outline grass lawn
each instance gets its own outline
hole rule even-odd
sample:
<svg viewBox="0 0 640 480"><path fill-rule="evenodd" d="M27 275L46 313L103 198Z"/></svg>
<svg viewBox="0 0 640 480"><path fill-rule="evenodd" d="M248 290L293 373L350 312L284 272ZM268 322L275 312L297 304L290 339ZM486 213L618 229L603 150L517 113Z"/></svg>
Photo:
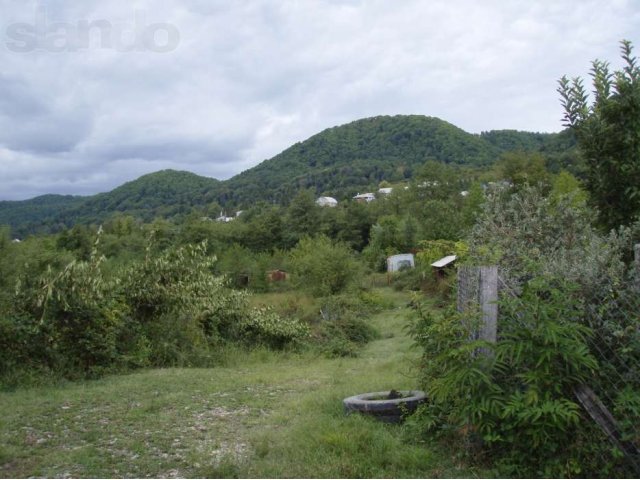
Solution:
<svg viewBox="0 0 640 480"><path fill-rule="evenodd" d="M259 350L248 354L240 352L228 356L228 366L208 369L175 369L153 370L56 387L27 389L0 394L0 477L396 477L470 477L476 474L455 465L450 453L408 440L403 427L383 424L356 415L344 416L341 401L344 397L369 391L416 388L414 364L420 352L411 349L411 342L403 330L408 312L406 295L383 289L383 294L394 300L394 307L369 319L382 332L382 338L367 345L358 358L330 359L309 354L286 354Z"/></svg>

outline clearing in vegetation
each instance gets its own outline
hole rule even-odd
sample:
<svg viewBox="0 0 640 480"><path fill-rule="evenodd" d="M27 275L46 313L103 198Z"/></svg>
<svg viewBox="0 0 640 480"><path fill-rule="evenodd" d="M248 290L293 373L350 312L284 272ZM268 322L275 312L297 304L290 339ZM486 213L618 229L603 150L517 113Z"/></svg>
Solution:
<svg viewBox="0 0 640 480"><path fill-rule="evenodd" d="M421 354L406 334L409 294L382 289L380 293L392 301L393 307L371 318L370 323L381 332L381 338L366 345L357 358L329 359L321 356L256 350L248 354L240 350L227 354L225 366L207 369L158 369L55 387L26 389L0 394L0 477L323 477L471 477L475 473L458 465L451 454L425 444L417 444L402 426L384 424L357 415L345 416L341 399L354 394L392 389L416 389L418 372L410 370Z"/></svg>

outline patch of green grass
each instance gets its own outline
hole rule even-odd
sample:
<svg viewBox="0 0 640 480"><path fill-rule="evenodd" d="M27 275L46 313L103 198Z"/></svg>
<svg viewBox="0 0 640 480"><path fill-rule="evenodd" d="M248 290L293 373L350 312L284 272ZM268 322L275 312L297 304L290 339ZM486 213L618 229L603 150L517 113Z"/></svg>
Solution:
<svg viewBox="0 0 640 480"><path fill-rule="evenodd" d="M381 338L366 345L357 358L329 359L311 352L297 353L234 349L221 352L222 367L206 369L158 369L88 382L19 390L0 394L0 477L327 477L403 477L472 476L473 472L457 468L446 456L427 446L405 441L404 426L387 425L356 415L344 416L342 398L367 391L408 390L418 386L412 368L419 355L404 332L409 296L385 289L378 292L390 301L393 307L368 319L382 334Z"/></svg>

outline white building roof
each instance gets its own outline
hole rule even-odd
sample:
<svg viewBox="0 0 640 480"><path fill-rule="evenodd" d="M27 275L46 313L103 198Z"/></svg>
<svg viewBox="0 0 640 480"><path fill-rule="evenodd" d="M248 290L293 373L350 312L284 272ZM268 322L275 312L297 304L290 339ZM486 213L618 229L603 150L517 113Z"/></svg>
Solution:
<svg viewBox="0 0 640 480"><path fill-rule="evenodd" d="M315 203L320 206L335 206L339 203L338 202L335 198L326 196L322 196L317 199Z"/></svg>
<svg viewBox="0 0 640 480"><path fill-rule="evenodd" d="M443 258L431 264L431 266L437 268L441 268L446 266L456 260L457 256L455 255L451 255L449 256L443 257Z"/></svg>
<svg viewBox="0 0 640 480"><path fill-rule="evenodd" d="M370 201L375 200L375 196L374 194L369 192L369 193L358 194L352 198L357 200L361 199L366 200L366 201Z"/></svg>

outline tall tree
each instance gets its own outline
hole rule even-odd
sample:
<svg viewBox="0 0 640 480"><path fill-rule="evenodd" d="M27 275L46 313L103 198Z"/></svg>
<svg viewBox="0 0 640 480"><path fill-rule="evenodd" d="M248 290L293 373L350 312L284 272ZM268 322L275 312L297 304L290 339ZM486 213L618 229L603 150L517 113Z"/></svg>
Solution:
<svg viewBox="0 0 640 480"><path fill-rule="evenodd" d="M598 207L602 226L610 229L629 224L640 214L640 70L630 41L622 40L621 47L624 68L611 73L608 62L596 60L592 63L591 76L594 89L593 93L594 99L590 102L582 80L578 77L569 80L565 75L561 78L558 89L565 112L564 121L576 134L579 146L588 166L587 185L592 202Z"/></svg>

